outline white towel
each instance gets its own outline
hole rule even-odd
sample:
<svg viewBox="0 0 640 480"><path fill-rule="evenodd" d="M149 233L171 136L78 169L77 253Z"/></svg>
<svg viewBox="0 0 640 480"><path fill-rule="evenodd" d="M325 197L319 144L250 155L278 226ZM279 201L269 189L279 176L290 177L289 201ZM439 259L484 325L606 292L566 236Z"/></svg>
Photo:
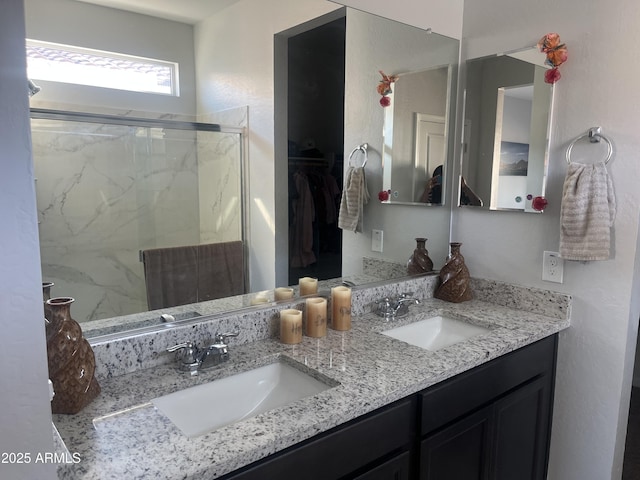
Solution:
<svg viewBox="0 0 640 480"><path fill-rule="evenodd" d="M561 224L560 247L560 256L565 259L582 261L605 260L610 258L611 228L613 224L616 210L615 200L612 182L609 176L604 162L586 165L573 162L569 165L564 184L560 216Z"/></svg>
<svg viewBox="0 0 640 480"><path fill-rule="evenodd" d="M338 225L340 229L356 232L363 232L363 206L368 203L370 197L368 191L366 183L365 172L363 167L349 167L347 172L345 184L343 189L339 213L339 218Z"/></svg>

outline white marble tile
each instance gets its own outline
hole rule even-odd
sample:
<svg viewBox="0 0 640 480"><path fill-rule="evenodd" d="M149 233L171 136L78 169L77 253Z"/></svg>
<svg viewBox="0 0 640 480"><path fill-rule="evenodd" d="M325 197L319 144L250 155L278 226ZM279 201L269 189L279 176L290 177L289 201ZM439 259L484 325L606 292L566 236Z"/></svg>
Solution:
<svg viewBox="0 0 640 480"><path fill-rule="evenodd" d="M198 132L198 166L199 188L200 228L201 243L214 243L238 240L242 240L242 217L241 170L239 160L241 153L241 144L240 137L236 134L230 134L206 132Z"/></svg>

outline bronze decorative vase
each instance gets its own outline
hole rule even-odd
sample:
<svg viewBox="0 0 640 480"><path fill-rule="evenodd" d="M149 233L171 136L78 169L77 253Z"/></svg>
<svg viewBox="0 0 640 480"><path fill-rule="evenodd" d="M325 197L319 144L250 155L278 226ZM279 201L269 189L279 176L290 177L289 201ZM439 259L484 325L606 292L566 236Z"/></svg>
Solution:
<svg viewBox="0 0 640 480"><path fill-rule="evenodd" d="M427 240L426 238L416 238L417 245L412 255L409 259L407 265L407 271L408 275L414 275L432 271L433 269L433 263L429 256L425 245Z"/></svg>
<svg viewBox="0 0 640 480"><path fill-rule="evenodd" d="M456 303L471 300L473 297L470 287L470 275L465 263L463 255L460 252L461 243L454 242L450 244L451 250L446 263L439 272L440 284L434 293L434 297L443 300Z"/></svg>
<svg viewBox="0 0 640 480"><path fill-rule="evenodd" d="M70 315L70 306L75 300L69 297L59 297L46 300L50 311L49 325L47 327L47 349L49 376L53 384L55 395L51 403L52 413L75 414L91 402L100 392L100 387L94 375L95 371L95 357L92 349L87 340L83 337L81 327Z"/></svg>

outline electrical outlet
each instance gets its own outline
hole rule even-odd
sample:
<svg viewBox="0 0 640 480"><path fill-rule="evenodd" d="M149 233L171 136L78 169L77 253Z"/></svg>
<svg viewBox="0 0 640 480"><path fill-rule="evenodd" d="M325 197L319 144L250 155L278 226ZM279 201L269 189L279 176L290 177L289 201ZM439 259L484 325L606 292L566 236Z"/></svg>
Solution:
<svg viewBox="0 0 640 480"><path fill-rule="evenodd" d="M381 230L374 230L376 229L372 230L372 243L371 250L375 252L383 252L383 231Z"/></svg>
<svg viewBox="0 0 640 480"><path fill-rule="evenodd" d="M543 254L543 259L542 280L557 283L563 283L563 278L564 260L560 256L558 252L544 251Z"/></svg>

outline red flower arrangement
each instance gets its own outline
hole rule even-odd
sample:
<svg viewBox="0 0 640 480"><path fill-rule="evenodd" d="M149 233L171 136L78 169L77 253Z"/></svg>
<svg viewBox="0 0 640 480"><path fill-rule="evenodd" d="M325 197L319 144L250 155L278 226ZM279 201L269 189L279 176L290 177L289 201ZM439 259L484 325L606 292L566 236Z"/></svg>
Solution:
<svg viewBox="0 0 640 480"><path fill-rule="evenodd" d="M553 84L560 80L561 76L560 72L559 72L558 68L553 68L546 71L544 77L546 83Z"/></svg>
<svg viewBox="0 0 640 480"><path fill-rule="evenodd" d="M565 44L560 43L560 36L556 33L549 33L540 39L537 45L540 51L546 54L545 64L553 67L545 72L545 83L555 84L561 77L558 67L566 61L568 57L568 52Z"/></svg>
<svg viewBox="0 0 640 480"><path fill-rule="evenodd" d="M378 197L379 201L383 202L389 200L390 194L391 194L391 190L383 190L378 193Z"/></svg>
<svg viewBox="0 0 640 480"><path fill-rule="evenodd" d="M387 75L381 70L378 72L382 75L382 79L379 83L377 87L377 91L382 97L380 100L380 105L385 108L391 104L391 100L386 96L392 93L391 84L398 80L398 75Z"/></svg>
<svg viewBox="0 0 640 480"><path fill-rule="evenodd" d="M543 211L546 207L548 204L547 200L544 197L540 196L536 196L532 201L532 208L537 211Z"/></svg>

